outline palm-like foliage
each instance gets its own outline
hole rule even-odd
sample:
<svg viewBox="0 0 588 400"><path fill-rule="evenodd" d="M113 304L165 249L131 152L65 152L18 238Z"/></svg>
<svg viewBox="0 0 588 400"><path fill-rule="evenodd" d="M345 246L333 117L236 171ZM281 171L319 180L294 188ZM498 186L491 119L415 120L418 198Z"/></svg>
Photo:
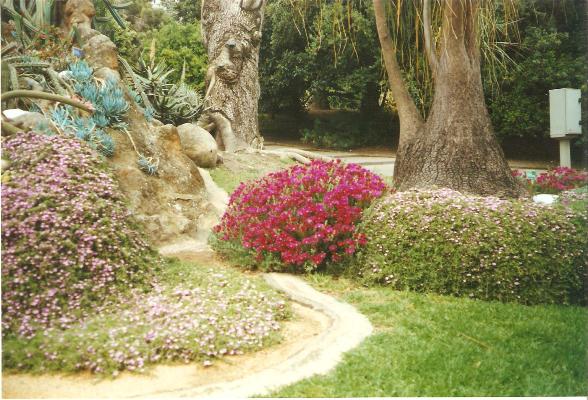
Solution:
<svg viewBox="0 0 588 400"><path fill-rule="evenodd" d="M431 69L425 57L423 27L423 1L389 0L387 4L388 21L399 64L404 71L409 91L424 116L427 112L432 101L433 87L433 78ZM478 15L478 37L484 73L493 91L498 89L497 76L506 69L514 66L514 62L508 51L516 44L519 38L516 22L518 18L517 7L519 0L475 0L480 2L482 6ZM327 37L324 26L330 26L333 31L328 34L335 34L341 39L339 44L355 48L353 31L352 2L345 0L335 0L340 6L335 14L324 11L334 2L327 0L283 0L289 2L293 12L293 26L306 36L308 42L312 38ZM433 43L440 43L443 0L431 0L431 30ZM340 46L332 46L334 60L346 49ZM371 8L371 0L355 0L359 2ZM314 39L319 45L330 46L329 42ZM317 19L312 15L319 15L318 23L311 24L307 22ZM334 20L326 23L326 17Z"/></svg>

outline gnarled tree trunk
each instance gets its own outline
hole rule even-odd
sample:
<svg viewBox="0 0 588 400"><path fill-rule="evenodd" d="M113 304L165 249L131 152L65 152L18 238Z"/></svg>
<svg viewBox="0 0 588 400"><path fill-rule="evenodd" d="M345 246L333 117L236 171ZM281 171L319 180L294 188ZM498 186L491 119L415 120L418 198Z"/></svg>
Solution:
<svg viewBox="0 0 588 400"><path fill-rule="evenodd" d="M216 134L217 141L224 150L231 152L248 148L261 148L263 141L259 133L258 122L258 101L260 93L258 70L259 47L261 38L261 29L265 0L202 0L202 34L209 58L209 66L207 74L206 105L208 109L199 122L202 127Z"/></svg>
<svg viewBox="0 0 588 400"><path fill-rule="evenodd" d="M434 97L432 106L426 121L421 117L407 91L396 59L395 50L388 32L382 0L374 0L378 32L383 51L392 92L398 105L401 128L400 141L394 171L394 181L399 189L420 188L435 186L446 187L459 191L484 195L497 195L503 197L518 197L526 192L512 175L503 153L495 137L484 99L480 69L480 53L477 28L477 21L480 4L479 0L444 0L439 52L433 42L429 17L430 1L423 0L423 23L426 53L434 78Z"/></svg>

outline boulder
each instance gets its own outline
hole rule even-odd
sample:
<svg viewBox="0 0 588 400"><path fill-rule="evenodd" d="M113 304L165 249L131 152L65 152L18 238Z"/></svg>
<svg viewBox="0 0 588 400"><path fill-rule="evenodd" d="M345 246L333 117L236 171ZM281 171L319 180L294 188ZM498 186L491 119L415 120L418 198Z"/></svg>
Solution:
<svg viewBox="0 0 588 400"><path fill-rule="evenodd" d="M106 36L95 31L92 30L83 36L85 43L82 49L84 53L85 60L96 70L103 68L108 68L113 71L118 71L118 55L116 45Z"/></svg>
<svg viewBox="0 0 588 400"><path fill-rule="evenodd" d="M216 166L218 158L218 147L216 141L209 132L200 127L194 123L185 123L177 128L180 139L182 150L197 166L205 168L211 168Z"/></svg>
<svg viewBox="0 0 588 400"><path fill-rule="evenodd" d="M63 34L67 36L75 26L78 30L91 29L92 21L96 13L93 1L91 0L68 0L65 4L63 12L64 16L62 23Z"/></svg>
<svg viewBox="0 0 588 400"><path fill-rule="evenodd" d="M49 122L49 120L43 114L36 112L31 112L18 109L10 109L4 111L4 115L11 120L13 125L26 131L33 131L51 129L54 133L56 131Z"/></svg>

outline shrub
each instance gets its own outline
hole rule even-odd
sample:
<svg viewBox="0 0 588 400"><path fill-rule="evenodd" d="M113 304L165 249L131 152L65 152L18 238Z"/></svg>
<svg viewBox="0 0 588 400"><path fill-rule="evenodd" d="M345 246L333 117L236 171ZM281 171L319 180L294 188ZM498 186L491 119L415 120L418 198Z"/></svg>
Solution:
<svg viewBox="0 0 588 400"><path fill-rule="evenodd" d="M488 300L515 301L526 304L547 303L585 303L585 285L587 258L586 213L579 215L565 208L538 205L527 201L468 196L446 189L431 191L411 191L393 194L376 203L366 213L358 231L368 237L368 244L359 254L353 271L364 283L388 285L395 288L455 295Z"/></svg>
<svg viewBox="0 0 588 400"><path fill-rule="evenodd" d="M538 193L557 194L564 191L573 189L588 185L588 172L582 171L567 167L556 167L540 174L537 178L530 179L522 170L513 170L512 175L522 181L529 189L533 193Z"/></svg>
<svg viewBox="0 0 588 400"><path fill-rule="evenodd" d="M583 186L588 185L588 173L584 171L579 171L572 168L564 167L557 167L541 174L537 177L536 184L540 193L558 193L562 191L577 188Z"/></svg>
<svg viewBox="0 0 588 400"><path fill-rule="evenodd" d="M355 164L346 165L339 162L312 161L309 165L297 166L267 175L262 179L240 185L231 196L228 208L219 225L215 227L216 237L212 245L220 252L230 256L244 256L243 263L250 266L263 261L262 268L272 270L311 271L324 265L329 261L340 261L344 256L353 254L357 247L366 244L363 235L355 233L355 226L365 208L383 192L385 185L378 176Z"/></svg>
<svg viewBox="0 0 588 400"><path fill-rule="evenodd" d="M153 252L136 232L112 178L105 170L96 154L84 143L72 138L28 133L24 133L3 143L4 155L9 157L11 164L2 185L2 317L3 335L12 334L30 337L39 329L51 326L65 327L93 311L89 307L102 303L116 293L124 293L145 283L155 259Z"/></svg>
<svg viewBox="0 0 588 400"><path fill-rule="evenodd" d="M581 223L583 214L588 213L588 185L583 187L565 191L560 194L557 200L557 203L570 210L576 213L577 217Z"/></svg>
<svg viewBox="0 0 588 400"><path fill-rule="evenodd" d="M308 143L318 147L322 147L338 149L349 149L363 146L383 144L387 143L391 134L393 123L391 116L385 112L379 112L368 114L364 113L339 111L328 117L315 118L312 129L305 129L301 130L301 138L304 143Z"/></svg>

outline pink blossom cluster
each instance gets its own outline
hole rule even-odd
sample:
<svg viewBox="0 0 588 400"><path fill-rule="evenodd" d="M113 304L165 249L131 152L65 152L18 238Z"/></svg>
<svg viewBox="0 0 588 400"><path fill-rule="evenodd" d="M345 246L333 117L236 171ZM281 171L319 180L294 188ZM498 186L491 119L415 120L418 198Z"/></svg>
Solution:
<svg viewBox="0 0 588 400"><path fill-rule="evenodd" d="M557 194L564 191L588 185L588 172L582 171L567 167L556 167L540 174L535 181L533 181L527 178L525 172L521 170L513 170L512 175L525 183L533 193L548 193Z"/></svg>
<svg viewBox="0 0 588 400"><path fill-rule="evenodd" d="M588 185L588 172L584 171L579 171L575 169L567 167L557 167L541 174L537 177L536 184L541 192L546 193L558 193L562 191L568 190Z"/></svg>
<svg viewBox="0 0 588 400"><path fill-rule="evenodd" d="M489 300L515 301L528 304L547 303L585 303L585 280L587 275L588 259L586 226L587 216L585 211L578 213L569 208L541 205L528 200L513 200L463 194L449 189L415 190L393 193L377 202L365 212L359 230L370 240L352 267L365 283L379 283L397 288L456 295Z"/></svg>
<svg viewBox="0 0 588 400"><path fill-rule="evenodd" d="M11 166L4 174L2 188L2 319L3 335L12 334L31 338L36 330L50 326L67 327L86 312L92 304L98 304L114 293L142 284L149 273L149 265L153 260L153 252L131 227L128 213L112 179L102 166L98 156L85 144L75 139L31 133L20 134L3 143L4 157L10 158Z"/></svg>
<svg viewBox="0 0 588 400"><path fill-rule="evenodd" d="M305 166L296 166L270 174L254 182L242 183L231 196L228 208L215 232L220 240L237 242L250 251L260 260L267 257L277 258L284 264L297 268L303 266L308 270L315 269L329 261L337 262L345 256L354 254L357 248L367 243L365 236L356 232L356 223L360 220L362 212L376 198L382 195L385 185L380 177L356 164L344 164L339 161L328 162L316 160Z"/></svg>

